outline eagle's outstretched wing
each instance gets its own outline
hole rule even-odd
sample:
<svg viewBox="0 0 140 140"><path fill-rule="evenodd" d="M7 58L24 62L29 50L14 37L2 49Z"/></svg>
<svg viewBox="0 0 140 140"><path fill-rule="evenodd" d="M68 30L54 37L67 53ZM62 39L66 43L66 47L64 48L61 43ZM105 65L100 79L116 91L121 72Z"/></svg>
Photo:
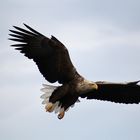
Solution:
<svg viewBox="0 0 140 140"><path fill-rule="evenodd" d="M69 54L65 46L57 39L53 36L50 39L41 34L30 27L28 25L24 24L29 30L29 31L26 30L18 27L16 26L12 26L17 30L9 30L13 33L8 35L12 36L13 37L8 39L19 42L21 43L19 44L10 45L14 47L30 59L33 59L37 65L40 71L47 81L52 82L52 83L58 81L58 82L63 84L66 82L70 81L74 78L77 73L77 72L72 63L70 59Z"/></svg>
<svg viewBox="0 0 140 140"><path fill-rule="evenodd" d="M138 82L140 82L140 81L135 81L136 82L122 83L117 83L101 82L94 82L98 85L98 89L93 91L94 92L89 92L80 96L83 98L92 99L96 99L101 100L114 102L119 103L131 104L134 103L140 103L140 85L138 85Z"/></svg>

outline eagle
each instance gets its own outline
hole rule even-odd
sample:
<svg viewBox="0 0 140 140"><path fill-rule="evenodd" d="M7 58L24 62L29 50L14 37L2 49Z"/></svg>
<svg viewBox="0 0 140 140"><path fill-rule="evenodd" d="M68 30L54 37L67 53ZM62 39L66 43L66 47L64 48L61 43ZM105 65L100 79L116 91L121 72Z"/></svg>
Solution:
<svg viewBox="0 0 140 140"><path fill-rule="evenodd" d="M58 115L58 119L62 119L69 108L74 106L75 103L80 101L79 98L94 99L113 102L117 103L132 104L138 104L140 101L140 85L138 84L140 81L116 83L101 81L94 82L86 79L78 73L71 60L67 49L64 44L59 41L56 37L52 36L49 38L40 33L32 28L26 24L23 25L28 29L24 29L13 25L14 30L10 30L10 40L15 41L20 43L10 45L22 53L28 58L33 60L37 65L40 72L43 76L48 82L53 83L57 82L60 84L57 86L53 85L43 84L43 88L40 90L44 92L41 97L43 100L42 104L44 104L46 112L54 112Z"/></svg>

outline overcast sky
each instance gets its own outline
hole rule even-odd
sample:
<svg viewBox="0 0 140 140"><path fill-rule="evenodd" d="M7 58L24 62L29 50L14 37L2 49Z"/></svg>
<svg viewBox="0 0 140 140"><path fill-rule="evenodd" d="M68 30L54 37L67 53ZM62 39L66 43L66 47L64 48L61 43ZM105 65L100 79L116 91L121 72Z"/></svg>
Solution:
<svg viewBox="0 0 140 140"><path fill-rule="evenodd" d="M96 81L101 80L117 82L121 82L139 80L140 78L140 0L58 0L60 1L54 0L26 0L22 1L16 0L0 0L0 17L1 21L0 26L0 39L1 43L0 60L0 90L0 140L38 140L43 139L60 140L83 140L87 139L96 140L131 140L140 139L140 105L126 105L92 100L92 101L83 100L70 110L66 114L65 118L60 121L55 114L50 114L45 112L40 99L42 84L46 82L34 63L26 58L21 54L10 46L13 42L7 40L9 32L8 29L13 29L13 25L24 27L22 23L25 23L47 36L53 35L66 45L70 53L72 61L80 74L91 80Z"/></svg>

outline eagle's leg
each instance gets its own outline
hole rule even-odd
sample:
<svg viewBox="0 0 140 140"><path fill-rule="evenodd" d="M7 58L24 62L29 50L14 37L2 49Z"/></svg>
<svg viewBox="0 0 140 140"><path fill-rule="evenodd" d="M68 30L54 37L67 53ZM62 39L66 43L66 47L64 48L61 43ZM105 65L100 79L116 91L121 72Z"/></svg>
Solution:
<svg viewBox="0 0 140 140"><path fill-rule="evenodd" d="M68 109L74 105L74 104L78 99L78 94L72 93L74 94L69 93L69 95L67 92L68 88L63 85L64 86L59 87L47 85L42 85L45 87L40 90L44 92L44 94L40 96L43 100L42 104L46 105L45 106L46 113L47 112L56 112L54 113L58 114L58 119L62 119L64 117L65 113ZM70 99L72 100L69 100Z"/></svg>
<svg viewBox="0 0 140 140"><path fill-rule="evenodd" d="M53 112L56 106L56 104L54 104L50 102L45 106L46 112ZM65 114L65 110L64 107L59 110L58 119L62 119L63 118Z"/></svg>
<svg viewBox="0 0 140 140"><path fill-rule="evenodd" d="M62 108L61 109L58 115L58 119L62 119L64 117L65 113L64 107Z"/></svg>
<svg viewBox="0 0 140 140"><path fill-rule="evenodd" d="M50 102L45 106L46 112L52 112L54 107L53 108L54 104Z"/></svg>

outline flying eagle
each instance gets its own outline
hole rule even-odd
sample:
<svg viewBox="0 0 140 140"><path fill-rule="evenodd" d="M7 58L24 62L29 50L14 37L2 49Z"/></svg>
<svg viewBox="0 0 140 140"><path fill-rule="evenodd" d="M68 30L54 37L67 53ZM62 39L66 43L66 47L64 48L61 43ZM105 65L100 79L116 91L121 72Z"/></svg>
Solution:
<svg viewBox="0 0 140 140"><path fill-rule="evenodd" d="M40 72L48 82L52 83L57 82L61 84L60 86L44 85L43 84L44 88L40 89L45 93L41 97L43 100L42 104L45 104L45 108L47 112L54 112L58 114L58 118L61 119L64 117L66 111L71 107L77 102L79 101L79 97L89 99L94 99L114 102L117 103L121 103L130 104L134 103L138 104L140 101L140 85L138 85L138 81L131 82L125 83L113 83L101 81L99 82L93 82L86 79L78 73L76 69L72 63L67 49L58 39L53 36L49 38L38 32L32 28L25 24L24 25L29 30L26 30L16 26L12 26L16 29L14 30L10 30L11 34L8 34L13 38L8 39L19 42L21 43L19 44L10 45L22 53L27 57L35 62Z"/></svg>

